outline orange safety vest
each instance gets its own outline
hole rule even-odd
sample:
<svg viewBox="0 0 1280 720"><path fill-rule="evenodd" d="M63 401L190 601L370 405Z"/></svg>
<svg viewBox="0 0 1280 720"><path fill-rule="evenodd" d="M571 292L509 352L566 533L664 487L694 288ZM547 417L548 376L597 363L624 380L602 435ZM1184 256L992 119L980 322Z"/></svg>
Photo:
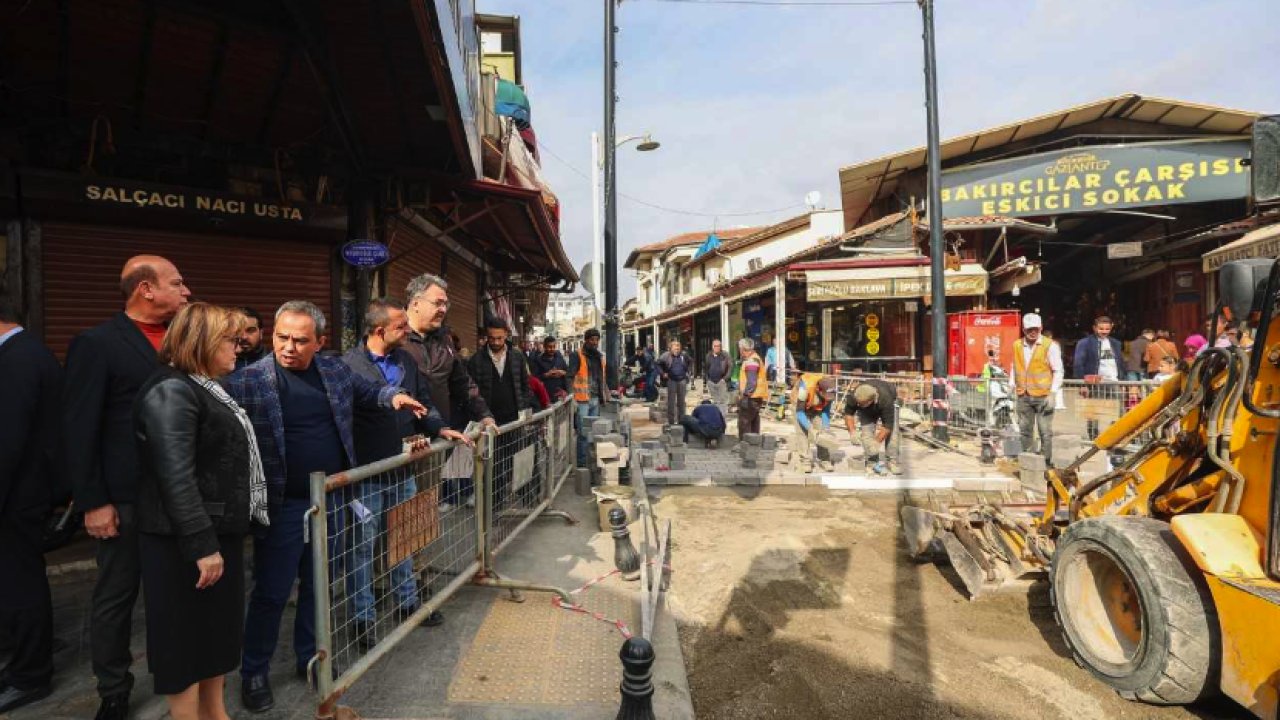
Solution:
<svg viewBox="0 0 1280 720"><path fill-rule="evenodd" d="M805 399L805 404L806 410L810 413L818 413L825 409L827 402L820 391L819 384L823 377L822 373L806 373L801 375L795 387L799 389L801 383L803 383L807 392Z"/></svg>
<svg viewBox="0 0 1280 720"><path fill-rule="evenodd" d="M756 385L750 397L763 400L767 400L769 396L769 390L764 368L763 362L758 356L753 354L752 357L743 360L739 370L738 383L740 388L746 388L747 368L749 363L753 363L756 375Z"/></svg>
<svg viewBox="0 0 1280 720"><path fill-rule="evenodd" d="M589 369L585 355L581 350L578 352L579 362L579 367L575 376L572 387L574 400L578 402L590 402L589 381ZM602 375L601 382L604 382L606 362L605 356L601 355Z"/></svg>
<svg viewBox="0 0 1280 720"><path fill-rule="evenodd" d="M1053 380L1053 369L1049 361L1049 353L1050 341L1040 338L1034 347L1029 365L1024 356L1024 341L1016 344L1014 350L1015 372L1015 385L1017 396L1028 395L1032 397L1045 397L1050 394Z"/></svg>

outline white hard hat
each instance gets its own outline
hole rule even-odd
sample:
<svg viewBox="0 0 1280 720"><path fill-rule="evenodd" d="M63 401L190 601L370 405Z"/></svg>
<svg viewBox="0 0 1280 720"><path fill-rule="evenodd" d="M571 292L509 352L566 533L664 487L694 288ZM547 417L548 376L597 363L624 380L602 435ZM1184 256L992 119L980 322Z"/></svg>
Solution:
<svg viewBox="0 0 1280 720"><path fill-rule="evenodd" d="M1022 326L1024 330L1034 328L1043 328L1043 324L1041 316L1036 313L1029 313L1024 315L1022 321Z"/></svg>

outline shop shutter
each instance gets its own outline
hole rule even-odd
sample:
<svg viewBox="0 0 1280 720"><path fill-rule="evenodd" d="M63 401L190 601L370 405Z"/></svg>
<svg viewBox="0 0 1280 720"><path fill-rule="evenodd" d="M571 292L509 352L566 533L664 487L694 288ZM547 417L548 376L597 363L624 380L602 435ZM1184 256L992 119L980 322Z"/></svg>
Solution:
<svg viewBox="0 0 1280 720"><path fill-rule="evenodd" d="M443 245L420 230L398 219L389 220L386 229L386 240L392 260L386 268L387 278L386 292L389 297L407 303L408 299L405 295L406 286L411 279L423 273L440 274L443 269Z"/></svg>
<svg viewBox="0 0 1280 720"><path fill-rule="evenodd" d="M484 323L479 313L479 285L477 268L457 258L450 258L445 278L449 285L449 296L451 304L448 323L460 340L461 348L476 348L478 341L478 327Z"/></svg>
<svg viewBox="0 0 1280 720"><path fill-rule="evenodd" d="M304 299L318 304L333 325L331 273L331 246L323 241L289 240L238 235L189 233L124 227L46 223L42 227L44 291L44 336L46 344L62 359L71 339L78 333L111 317L124 306L119 287L119 272L127 258L140 254L159 254L175 262L193 292L192 299L225 305L248 306L262 313L265 329L269 328L275 311L285 300Z"/></svg>

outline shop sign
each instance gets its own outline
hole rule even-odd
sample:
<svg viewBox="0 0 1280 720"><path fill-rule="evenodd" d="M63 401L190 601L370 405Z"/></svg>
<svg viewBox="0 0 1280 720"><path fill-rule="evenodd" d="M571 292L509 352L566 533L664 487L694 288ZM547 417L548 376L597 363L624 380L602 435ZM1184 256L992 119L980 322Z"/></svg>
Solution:
<svg viewBox="0 0 1280 720"><path fill-rule="evenodd" d="M1108 259L1119 259L1141 257L1143 254L1143 244L1140 240L1133 242L1126 242L1114 243L1107 246L1107 255Z"/></svg>
<svg viewBox="0 0 1280 720"><path fill-rule="evenodd" d="M298 203L282 203L273 200L191 188L104 178L85 178L63 174L32 171L22 173L22 190L24 197L79 202L98 207L148 214L183 214L274 223L282 225L306 225L321 224L341 227L346 221L346 208Z"/></svg>
<svg viewBox="0 0 1280 720"><path fill-rule="evenodd" d="M357 240L346 243L342 248L341 255L346 263L358 268L375 268L387 262L390 258L388 247L382 243L370 240Z"/></svg>
<svg viewBox="0 0 1280 720"><path fill-rule="evenodd" d="M954 169L942 173L943 217L989 216L994 215L1015 217L1053 215L1245 198L1249 193L1249 169L1244 163L1249 154L1248 140L1217 139L1100 146L1069 149Z"/></svg>
<svg viewBox="0 0 1280 720"><path fill-rule="evenodd" d="M919 298L928 296L931 291L931 284L928 277L914 277L835 280L808 280L808 300L816 302L855 299L874 299ZM945 295L952 297L985 295L988 287L988 276L983 273L949 276L945 277Z"/></svg>

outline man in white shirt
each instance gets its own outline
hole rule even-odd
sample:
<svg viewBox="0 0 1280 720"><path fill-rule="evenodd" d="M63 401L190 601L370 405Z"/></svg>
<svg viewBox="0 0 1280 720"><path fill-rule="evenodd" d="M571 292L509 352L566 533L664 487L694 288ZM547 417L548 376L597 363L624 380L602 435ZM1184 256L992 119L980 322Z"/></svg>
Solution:
<svg viewBox="0 0 1280 720"><path fill-rule="evenodd" d="M1017 410L1022 436L1023 450L1029 452L1036 428L1039 428L1040 452L1047 462L1052 462L1052 423L1055 410L1054 396L1061 386L1064 378L1064 368L1059 344L1042 336L1043 324L1041 317L1034 312L1023 316L1023 338L1014 345L1014 384L1017 397Z"/></svg>

